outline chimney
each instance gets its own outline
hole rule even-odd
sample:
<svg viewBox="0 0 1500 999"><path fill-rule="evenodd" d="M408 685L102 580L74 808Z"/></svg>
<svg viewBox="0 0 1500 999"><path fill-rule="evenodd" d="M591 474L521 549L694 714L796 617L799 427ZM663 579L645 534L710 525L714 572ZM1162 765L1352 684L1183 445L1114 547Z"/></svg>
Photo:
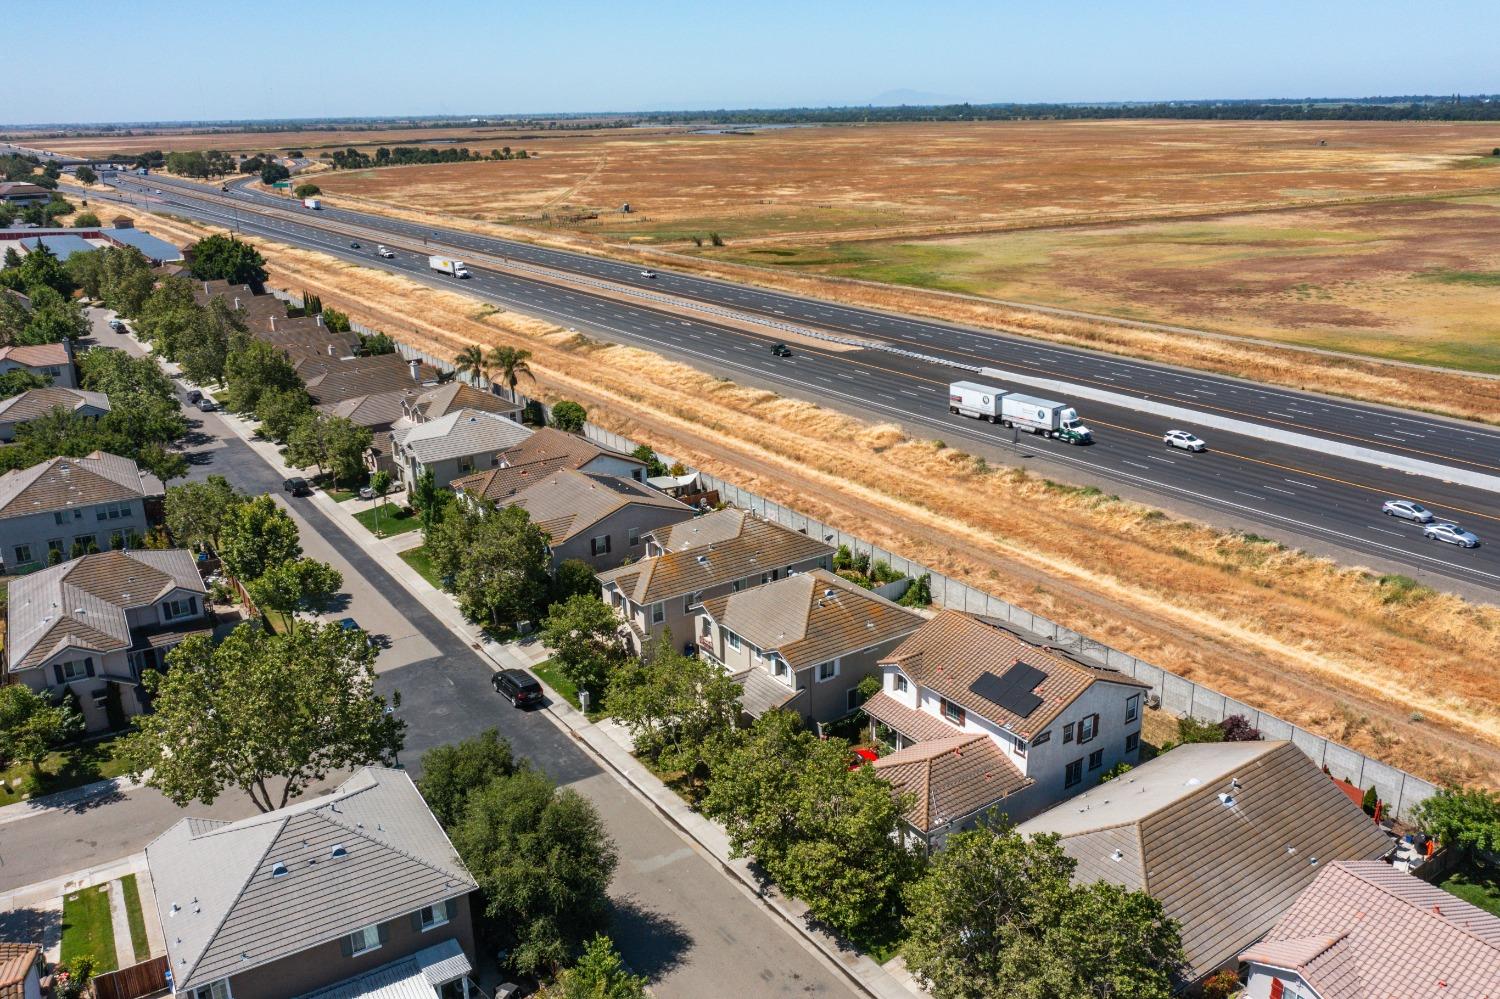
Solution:
<svg viewBox="0 0 1500 999"><path fill-rule="evenodd" d="M418 359L413 358L408 362L411 377L413 381L420 381L420 369L421 365Z"/></svg>
<svg viewBox="0 0 1500 999"><path fill-rule="evenodd" d="M270 329L274 333L276 329L276 318L273 314L269 317Z"/></svg>
<svg viewBox="0 0 1500 999"><path fill-rule="evenodd" d="M327 352L330 357L335 356L335 346L331 343L327 345Z"/></svg>
<svg viewBox="0 0 1500 999"><path fill-rule="evenodd" d="M236 295L233 300L235 309L239 309L241 306L241 301L238 295Z"/></svg>
<svg viewBox="0 0 1500 999"><path fill-rule="evenodd" d="M315 316L315 321L318 326L321 327L324 325L323 317L321 313L320 313Z"/></svg>

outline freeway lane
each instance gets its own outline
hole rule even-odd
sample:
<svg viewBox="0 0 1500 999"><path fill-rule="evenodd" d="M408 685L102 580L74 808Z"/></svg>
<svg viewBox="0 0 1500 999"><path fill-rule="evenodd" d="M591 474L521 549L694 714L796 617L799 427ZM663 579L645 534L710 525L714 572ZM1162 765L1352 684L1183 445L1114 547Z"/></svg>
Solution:
<svg viewBox="0 0 1500 999"><path fill-rule="evenodd" d="M1166 451L1158 435L1167 428L1133 412L1097 405L1084 410L1100 441L1084 449L1028 437L1024 443L1032 452L1075 470L1069 478L1085 482L1113 481L1172 502L1216 509L1298 545L1307 536L1427 577L1500 591L1500 544L1466 552L1421 541L1419 530L1378 515L1379 503L1387 495L1409 495L1485 535L1500 538L1500 513L1493 494L1294 449L1277 448L1252 438L1199 431L1215 449L1205 456ZM373 257L373 246L351 251L348 238L312 227L319 219L262 218L252 211L229 212L174 189L163 208L374 266L400 271L427 283L455 289L567 325L577 325L610 339L638 343L710 369L813 400L901 422L917 432L963 443L966 448L1008 461L1009 431L947 414L945 385L955 375L949 368L884 352L843 352L800 346L795 357L785 362L769 355L770 337L504 272L474 268L475 278L461 283L429 271L425 255L403 249L393 261Z"/></svg>
<svg viewBox="0 0 1500 999"><path fill-rule="evenodd" d="M1427 459L1492 472L1500 471L1500 429L1276 388L1077 349L1058 347L1004 334L841 305L723 281L663 271L654 278L644 278L639 265L326 206L319 213L328 218L438 242L445 246L499 255L547 267L664 292L854 336L873 337L912 348L999 367L1092 384L1150 398ZM296 203L237 184L229 193L245 203L296 211ZM152 177L156 181L201 191L201 186Z"/></svg>

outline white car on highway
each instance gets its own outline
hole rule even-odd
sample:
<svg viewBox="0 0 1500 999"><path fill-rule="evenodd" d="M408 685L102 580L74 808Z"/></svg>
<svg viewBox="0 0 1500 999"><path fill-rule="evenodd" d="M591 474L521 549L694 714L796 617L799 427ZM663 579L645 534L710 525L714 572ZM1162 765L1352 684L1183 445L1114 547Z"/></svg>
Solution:
<svg viewBox="0 0 1500 999"><path fill-rule="evenodd" d="M1435 519L1433 513L1417 502L1401 499L1391 499L1384 502L1382 506L1382 512L1388 515L1424 524L1432 523Z"/></svg>
<svg viewBox="0 0 1500 999"><path fill-rule="evenodd" d="M1206 452L1206 443L1192 433L1179 430L1170 430L1164 435L1163 442L1169 446L1195 452Z"/></svg>
<svg viewBox="0 0 1500 999"><path fill-rule="evenodd" d="M1424 536L1433 541L1440 541L1466 548L1477 548L1480 543L1479 537L1456 524L1443 522L1429 525L1423 531Z"/></svg>
<svg viewBox="0 0 1500 999"><path fill-rule="evenodd" d="M644 269L639 273L643 278L653 279L658 275L652 270L648 269Z"/></svg>
<svg viewBox="0 0 1500 999"><path fill-rule="evenodd" d="M377 247L377 253L379 257L389 259L395 258L396 254L386 246L381 245Z"/></svg>

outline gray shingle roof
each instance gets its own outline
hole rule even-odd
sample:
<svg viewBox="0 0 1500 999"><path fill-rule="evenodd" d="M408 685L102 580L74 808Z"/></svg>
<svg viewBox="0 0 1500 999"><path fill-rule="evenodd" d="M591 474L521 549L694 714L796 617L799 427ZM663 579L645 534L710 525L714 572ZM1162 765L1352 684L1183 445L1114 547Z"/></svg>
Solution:
<svg viewBox="0 0 1500 999"><path fill-rule="evenodd" d="M333 794L232 823L184 818L146 848L173 975L180 990L288 957L372 924L388 921L435 902L467 894L477 886L408 775L398 770L366 766L350 777Z"/></svg>
<svg viewBox="0 0 1500 999"><path fill-rule="evenodd" d="M521 490L509 499L499 501L501 506L516 506L526 510L532 521L545 531L554 545L560 544L590 529L601 521L627 506L658 508L673 511L684 519L693 517L693 509L635 480L603 475L593 475L570 469L561 469Z"/></svg>
<svg viewBox="0 0 1500 999"><path fill-rule="evenodd" d="M47 387L28 390L17 395L0 401L0 423L11 424L28 422L59 408L75 413L89 406L106 414L112 409L107 394L64 387Z"/></svg>
<svg viewBox="0 0 1500 999"><path fill-rule="evenodd" d="M164 494L164 488L159 479L140 468L133 460L97 451L84 458L56 457L24 469L14 469L0 476L0 518L21 516L82 506L144 498Z"/></svg>
<svg viewBox="0 0 1500 999"><path fill-rule="evenodd" d="M532 434L530 429L503 416L485 411L462 409L424 423L395 429L394 438L400 450L408 451L424 464L499 450L519 444Z"/></svg>

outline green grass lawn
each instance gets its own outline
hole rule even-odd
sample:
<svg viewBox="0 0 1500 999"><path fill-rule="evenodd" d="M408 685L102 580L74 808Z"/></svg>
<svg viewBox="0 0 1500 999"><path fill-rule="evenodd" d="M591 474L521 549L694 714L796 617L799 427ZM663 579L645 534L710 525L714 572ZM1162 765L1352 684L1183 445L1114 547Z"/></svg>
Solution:
<svg viewBox="0 0 1500 999"><path fill-rule="evenodd" d="M101 884L64 896L60 960L66 964L81 956L88 956L94 961L93 969L96 974L116 970L119 966L114 943L108 886Z"/></svg>
<svg viewBox="0 0 1500 999"><path fill-rule="evenodd" d="M576 686L558 672L550 659L531 667L531 672L537 676L541 681L567 700L576 709L581 709Z"/></svg>
<svg viewBox="0 0 1500 999"><path fill-rule="evenodd" d="M442 589L442 582L430 558L426 552L424 546L419 546L399 553L401 559L421 574L423 578L436 588Z"/></svg>
<svg viewBox="0 0 1500 999"><path fill-rule="evenodd" d="M379 536L386 537L421 528L421 518L414 513L407 513L400 507L385 501L379 509L379 528L377 532L377 509L371 509L355 513L355 518L368 529Z"/></svg>
<svg viewBox="0 0 1500 999"><path fill-rule="evenodd" d="M1457 897L1500 917L1500 869L1482 866L1476 863L1464 862L1447 874L1436 884Z"/></svg>
<svg viewBox="0 0 1500 999"><path fill-rule="evenodd" d="M115 754L115 743L111 738L63 747L49 754L43 762L40 786L34 789L36 794L47 794L72 788L97 781L122 776L128 768ZM31 772L29 763L18 763L0 771L0 781L4 781L0 793L0 805L17 802L28 789L27 782ZM23 783L18 787L12 783L18 779Z"/></svg>
<svg viewBox="0 0 1500 999"><path fill-rule="evenodd" d="M136 874L132 873L121 879L122 892L131 935L135 963L146 961L151 956Z"/></svg>

